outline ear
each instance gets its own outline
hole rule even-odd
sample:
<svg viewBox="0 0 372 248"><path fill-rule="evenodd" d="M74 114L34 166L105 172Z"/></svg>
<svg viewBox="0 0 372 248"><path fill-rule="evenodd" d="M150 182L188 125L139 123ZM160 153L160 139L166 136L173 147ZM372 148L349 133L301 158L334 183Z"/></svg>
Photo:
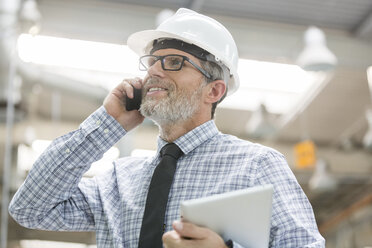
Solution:
<svg viewBox="0 0 372 248"><path fill-rule="evenodd" d="M206 94L207 94L205 100L208 103L214 103L218 101L222 98L225 93L226 89L226 85L224 81L222 80L216 80L212 82L210 82L207 86L207 90L208 90Z"/></svg>

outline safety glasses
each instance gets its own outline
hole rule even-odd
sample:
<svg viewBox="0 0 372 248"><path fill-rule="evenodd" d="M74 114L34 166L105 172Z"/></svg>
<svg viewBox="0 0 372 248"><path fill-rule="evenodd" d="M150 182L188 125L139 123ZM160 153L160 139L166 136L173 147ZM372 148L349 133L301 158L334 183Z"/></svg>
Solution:
<svg viewBox="0 0 372 248"><path fill-rule="evenodd" d="M185 61L189 62L192 65L197 69L205 76L209 79L211 79L211 75L206 71L191 60L186 56L179 55L175 54L170 54L168 55L161 56L149 55L145 55L140 57L139 62L140 60L139 68L140 70L145 71L146 71L152 66L159 60L161 61L161 65L163 70L168 71L177 71L181 70L183 66Z"/></svg>

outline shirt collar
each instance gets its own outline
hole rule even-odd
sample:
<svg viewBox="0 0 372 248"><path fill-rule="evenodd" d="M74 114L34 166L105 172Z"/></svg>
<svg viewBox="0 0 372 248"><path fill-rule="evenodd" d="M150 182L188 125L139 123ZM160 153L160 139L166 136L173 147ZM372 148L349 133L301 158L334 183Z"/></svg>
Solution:
<svg viewBox="0 0 372 248"><path fill-rule="evenodd" d="M193 150L206 141L218 134L219 132L213 120L210 120L195 128L177 139L173 142L173 143L177 144L180 149L182 150L185 155L192 151ZM163 146L167 144L167 142L161 138L159 136L158 139L158 148L157 153L158 155Z"/></svg>

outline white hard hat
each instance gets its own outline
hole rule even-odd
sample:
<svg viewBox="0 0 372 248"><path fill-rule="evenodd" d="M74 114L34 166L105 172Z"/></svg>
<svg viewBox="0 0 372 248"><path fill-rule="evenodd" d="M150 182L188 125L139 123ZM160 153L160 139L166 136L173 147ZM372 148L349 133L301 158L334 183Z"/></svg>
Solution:
<svg viewBox="0 0 372 248"><path fill-rule="evenodd" d="M154 30L147 30L134 33L127 39L127 45L135 52L141 56L149 53L153 45L153 41L163 38L168 38L181 40L187 43L195 45L207 51L215 57L216 61L221 62L230 70L230 77L228 81L228 96L238 89L239 85L239 77L237 73L238 59L238 54L237 47L233 38L229 31L220 23L214 19L185 8L180 8L175 14L163 22Z"/></svg>

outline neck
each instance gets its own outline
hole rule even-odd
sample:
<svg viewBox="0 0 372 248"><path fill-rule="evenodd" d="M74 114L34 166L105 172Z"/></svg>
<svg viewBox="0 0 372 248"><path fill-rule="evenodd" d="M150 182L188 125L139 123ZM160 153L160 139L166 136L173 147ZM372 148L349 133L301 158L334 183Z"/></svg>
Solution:
<svg viewBox="0 0 372 248"><path fill-rule="evenodd" d="M156 122L159 127L159 134L162 139L168 142L172 142L197 127L210 120L212 119L210 118L190 118L190 119L186 121L172 122L168 122L164 121Z"/></svg>

